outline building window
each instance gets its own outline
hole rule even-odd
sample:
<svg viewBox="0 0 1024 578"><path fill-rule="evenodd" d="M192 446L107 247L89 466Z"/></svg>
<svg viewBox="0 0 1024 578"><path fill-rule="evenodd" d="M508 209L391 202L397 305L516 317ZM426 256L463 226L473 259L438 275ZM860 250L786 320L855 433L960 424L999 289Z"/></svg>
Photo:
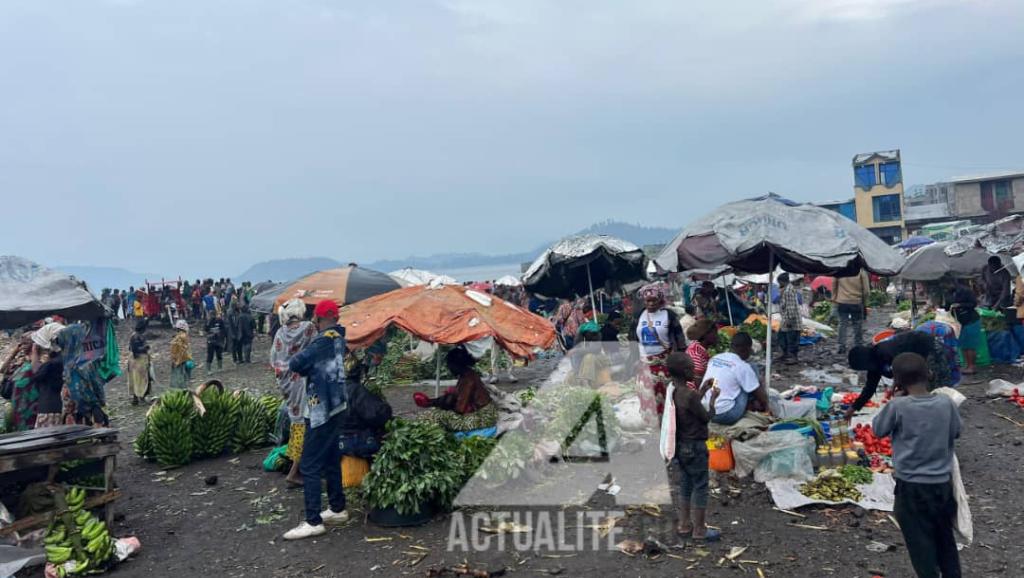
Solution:
<svg viewBox="0 0 1024 578"><path fill-rule="evenodd" d="M997 181L993 182L984 182L980 184L980 197L982 208L989 213L1005 213L1014 209L1014 199L1010 181Z"/></svg>
<svg viewBox="0 0 1024 578"><path fill-rule="evenodd" d="M899 162L887 162L879 164L879 171L882 184L890 188L900 183L902 179L901 175L900 164Z"/></svg>
<svg viewBox="0 0 1024 578"><path fill-rule="evenodd" d="M873 187L877 184L875 169L875 164L859 165L855 167L855 185L860 188L867 190Z"/></svg>
<svg viewBox="0 0 1024 578"><path fill-rule="evenodd" d="M873 207L873 215L875 223L882 222L901 221L901 206L900 195L895 194L875 197L872 199Z"/></svg>

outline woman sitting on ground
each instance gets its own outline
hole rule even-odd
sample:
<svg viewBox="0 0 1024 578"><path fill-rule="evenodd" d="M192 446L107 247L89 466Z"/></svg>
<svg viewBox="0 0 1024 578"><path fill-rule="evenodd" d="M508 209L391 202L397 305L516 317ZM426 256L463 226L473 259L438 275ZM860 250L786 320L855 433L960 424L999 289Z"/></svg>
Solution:
<svg viewBox="0 0 1024 578"><path fill-rule="evenodd" d="M414 393L414 400L418 406L429 409L421 414L421 418L432 422L454 432L469 431L494 426L497 421L497 409L479 374L474 368L476 361L465 348L460 346L450 351L446 357L446 364L451 374L457 378L457 384L440 397L432 399L422 392Z"/></svg>

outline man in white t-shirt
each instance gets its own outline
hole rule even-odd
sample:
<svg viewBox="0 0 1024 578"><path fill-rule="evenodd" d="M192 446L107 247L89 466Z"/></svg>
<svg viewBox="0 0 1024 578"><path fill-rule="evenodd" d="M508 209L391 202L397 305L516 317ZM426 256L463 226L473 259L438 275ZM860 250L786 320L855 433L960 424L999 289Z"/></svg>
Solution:
<svg viewBox="0 0 1024 578"><path fill-rule="evenodd" d="M702 385L711 379L715 379L715 386L721 391L715 404L716 414L711 422L730 426L740 420L746 411L751 397L755 399L760 407L768 408L767 392L751 365L747 363L752 351L752 339L747 333L741 332L735 335L731 342L731 351L714 356L709 362ZM712 391L708 390L701 402L707 409L709 405Z"/></svg>

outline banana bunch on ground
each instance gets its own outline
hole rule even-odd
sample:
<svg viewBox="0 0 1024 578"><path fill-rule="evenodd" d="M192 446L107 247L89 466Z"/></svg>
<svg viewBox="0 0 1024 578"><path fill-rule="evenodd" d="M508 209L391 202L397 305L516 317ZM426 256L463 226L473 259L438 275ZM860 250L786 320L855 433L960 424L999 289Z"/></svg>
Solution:
<svg viewBox="0 0 1024 578"><path fill-rule="evenodd" d="M193 440L192 429L197 413L191 392L186 390L175 390L164 394L153 407L147 419L147 427L155 457L160 464L166 466L180 466L190 462L193 454Z"/></svg>
<svg viewBox="0 0 1024 578"><path fill-rule="evenodd" d="M44 540L47 561L56 567L58 576L78 575L101 570L115 554L115 541L110 535L105 523L84 509L86 494L84 489L77 487L69 489L65 497L67 507L66 511L59 515L49 529Z"/></svg>
<svg viewBox="0 0 1024 578"><path fill-rule="evenodd" d="M229 392L224 391L216 387L209 387L202 390L199 396L205 408L205 413L201 416L196 418L193 423L193 447L194 457L215 457L221 455L231 440L239 418L240 408L240 399Z"/></svg>
<svg viewBox="0 0 1024 578"><path fill-rule="evenodd" d="M274 396L255 397L243 392L238 395L239 409L238 421L232 441L232 450L238 453L266 444L271 430L276 420L276 413L280 403L280 398L274 398L275 407L272 414L270 409L271 403L269 399Z"/></svg>
<svg viewBox="0 0 1024 578"><path fill-rule="evenodd" d="M799 491L804 495L812 499L833 502L840 502L848 500L859 501L864 497L851 481L845 478L837 470L825 470L814 479L801 485Z"/></svg>
<svg viewBox="0 0 1024 578"><path fill-rule="evenodd" d="M196 458L221 456L225 448L237 453L266 445L275 426L282 399L275 395L256 396L242 391L229 392L217 387L205 387L197 395L187 390L177 390L166 393L149 410L144 427L133 444L136 454L146 459L155 460L165 467L183 466Z"/></svg>

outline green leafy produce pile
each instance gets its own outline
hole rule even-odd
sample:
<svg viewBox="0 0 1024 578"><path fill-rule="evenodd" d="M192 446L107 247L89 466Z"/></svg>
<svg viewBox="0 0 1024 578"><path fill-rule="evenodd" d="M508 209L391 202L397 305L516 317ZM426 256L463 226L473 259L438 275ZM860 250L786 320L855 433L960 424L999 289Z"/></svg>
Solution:
<svg viewBox="0 0 1024 578"><path fill-rule="evenodd" d="M889 296L885 291L877 290L871 290L868 297L867 302L868 307L880 307L889 304Z"/></svg>
<svg viewBox="0 0 1024 578"><path fill-rule="evenodd" d="M748 334L753 340L764 342L767 338L767 326L759 321L754 321L750 323L746 323L742 325L740 331Z"/></svg>
<svg viewBox="0 0 1024 578"><path fill-rule="evenodd" d="M912 302L909 300L902 300L897 306L897 311L900 312L910 311L912 308Z"/></svg>
<svg viewBox="0 0 1024 578"><path fill-rule="evenodd" d="M828 301L819 301L813 308L811 312L811 316L814 321L825 324L830 324L833 320L833 304Z"/></svg>
<svg viewBox="0 0 1024 578"><path fill-rule="evenodd" d="M422 360L416 355L410 352L412 345L412 335L400 330L394 329L388 332L386 339L386 349L379 364L370 371L367 377L367 386L378 389L395 384L405 384L436 377L437 367L437 356L441 356L441 379L453 378L443 360L449 348L440 347L436 350L435 355L426 360ZM486 365L489 372L489 357Z"/></svg>
<svg viewBox="0 0 1024 578"><path fill-rule="evenodd" d="M423 504L434 502L446 506L451 504L464 482L465 471L462 465L466 452L455 437L440 427L426 421L413 421L397 418L388 422L386 437L362 486L369 506L379 509L394 508L402 515L418 513ZM482 453L482 449L475 448L468 451L476 460L476 452Z"/></svg>
<svg viewBox="0 0 1024 578"><path fill-rule="evenodd" d="M983 330L988 334L1002 331L1006 331L1006 321L1004 316L1001 315L997 316L984 316L981 318Z"/></svg>
<svg viewBox="0 0 1024 578"><path fill-rule="evenodd" d="M708 349L709 356L714 356L729 351L732 337L730 334L724 331L719 331L717 343L712 347Z"/></svg>
<svg viewBox="0 0 1024 578"><path fill-rule="evenodd" d="M572 386L560 386L541 391L532 404L545 418L543 436L556 435L564 454L570 453L570 449L574 444L583 443L595 444L601 448L607 448L621 437L621 427L616 417L610 399L589 388ZM599 420L604 425L603 429L596 426Z"/></svg>
<svg viewBox="0 0 1024 578"><path fill-rule="evenodd" d="M839 468L840 475L846 480L855 485L870 484L873 479L873 474L871 470L865 467L856 465L844 465Z"/></svg>

